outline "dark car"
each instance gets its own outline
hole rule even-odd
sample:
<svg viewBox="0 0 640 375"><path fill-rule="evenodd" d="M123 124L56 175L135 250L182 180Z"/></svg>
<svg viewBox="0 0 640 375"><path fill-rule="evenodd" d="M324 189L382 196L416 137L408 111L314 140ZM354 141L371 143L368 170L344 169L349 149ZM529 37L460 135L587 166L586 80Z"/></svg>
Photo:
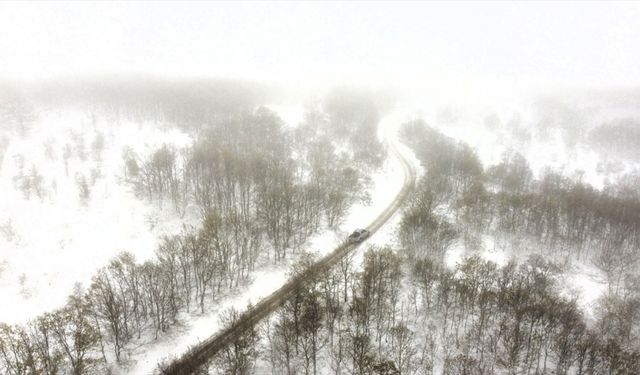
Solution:
<svg viewBox="0 0 640 375"><path fill-rule="evenodd" d="M370 233L368 230L364 229L356 229L348 238L348 242L351 243L358 243L369 237Z"/></svg>

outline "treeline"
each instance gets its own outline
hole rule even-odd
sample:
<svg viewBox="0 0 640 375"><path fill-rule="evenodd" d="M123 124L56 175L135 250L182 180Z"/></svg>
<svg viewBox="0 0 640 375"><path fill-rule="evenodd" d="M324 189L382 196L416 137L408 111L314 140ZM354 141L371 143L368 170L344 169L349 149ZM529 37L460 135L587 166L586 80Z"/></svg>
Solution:
<svg viewBox="0 0 640 375"><path fill-rule="evenodd" d="M40 115L49 111L69 110L84 112L92 119L88 122L95 126L98 118L106 118L109 123L117 123L121 121L146 122L175 126L187 132L198 131L212 122L224 120L239 113L247 113L278 96L275 89L255 82L220 79L166 79L150 77L106 76L105 77L53 80L28 84L0 81L0 145L12 134L26 136Z"/></svg>
<svg viewBox="0 0 640 375"><path fill-rule="evenodd" d="M250 111L276 94L274 89L252 82L221 79L165 79L149 77L111 76L70 80L59 80L39 83L28 88L28 93L38 105L48 108L57 109L62 108L81 109L99 116L105 116L113 121L128 120L137 122L146 121L172 124L184 130L196 130L216 119L223 118L239 112Z"/></svg>
<svg viewBox="0 0 640 375"><path fill-rule="evenodd" d="M454 269L448 269L425 257L417 262L400 256L389 248L367 250L361 270L356 271L348 258L331 271L327 271L314 282L299 286L294 296L267 321L235 339L210 363L209 372L215 374L247 374L266 367L274 374L484 374L501 373L526 374L546 373L567 374L634 374L640 372L640 352L622 348L602 330L588 328L574 302L560 296L555 285L554 266L536 257L519 267L512 263L501 268L477 257L468 258Z"/></svg>
<svg viewBox="0 0 640 375"><path fill-rule="evenodd" d="M544 95L535 100L531 109L534 117L530 129L525 131L542 140L549 139L555 135L559 135L567 149L572 152L579 146L586 150L596 151L601 159L618 162L625 161L636 163L640 160L640 120L637 112L638 94L637 90L618 90L610 91L596 90L598 91L575 93L572 98L565 96ZM513 124L508 124L511 129Z"/></svg>
<svg viewBox="0 0 640 375"><path fill-rule="evenodd" d="M186 230L181 234L163 238L157 250L155 259L139 264L131 253L122 253L95 274L89 289L75 293L64 308L42 316L24 326L0 324L0 369L6 374L75 374L104 373L109 367L109 358L115 358L119 363L130 341L151 335L156 338L180 322L178 314L198 309L204 314L206 300L215 301L222 292L238 285L252 271L259 256L257 243L245 243L252 240L235 237L223 229L227 224L216 213L206 215L201 230Z"/></svg>
<svg viewBox="0 0 640 375"><path fill-rule="evenodd" d="M602 153L616 156L628 159L634 161L640 160L640 120L633 118L620 119L595 127L589 131L586 141L587 144L595 147Z"/></svg>
<svg viewBox="0 0 640 375"><path fill-rule="evenodd" d="M163 199L169 199L180 213L190 205L195 205L203 212L216 211L233 230L235 236L259 240L264 237L270 244L276 260L285 257L287 249L299 247L323 222L332 227L339 225L353 201L364 197L364 190L368 183L369 169L359 169L353 166L356 162L351 154L337 153L335 144L329 139L317 134L321 125L310 121L295 130L286 129L279 118L267 109L261 108L252 113L240 115L226 121L210 125L190 146L180 150L164 145L143 159L131 154L125 154L126 176L139 193L162 204ZM303 138L294 132L305 132Z"/></svg>

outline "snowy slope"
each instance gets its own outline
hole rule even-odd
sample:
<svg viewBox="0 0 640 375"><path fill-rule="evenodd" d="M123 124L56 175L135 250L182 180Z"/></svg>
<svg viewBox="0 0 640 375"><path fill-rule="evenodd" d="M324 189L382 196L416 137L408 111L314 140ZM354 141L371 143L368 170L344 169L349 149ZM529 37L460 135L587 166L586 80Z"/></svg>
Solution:
<svg viewBox="0 0 640 375"><path fill-rule="evenodd" d="M0 224L10 225L12 236L0 236L0 298L5 308L0 309L0 322L11 323L23 322L63 305L76 287L88 287L97 268L104 266L120 251L130 251L140 260L151 256L161 235L175 232L191 217L178 218L171 209L163 210L134 196L130 188L122 180L123 171L122 152L126 146L143 155L162 143L183 144L190 141L188 136L175 130L160 130L152 124L146 124L94 122L90 116L76 112L58 113L43 113L29 135L23 138L14 137L8 147L0 173ZM44 194L41 198L33 194L27 200L22 191L14 187L14 177L19 174L18 159L23 159L25 173L29 174L32 164L42 177ZM91 145L99 131L104 136L104 150L99 158L94 157ZM90 197L84 201L79 197L78 178L85 178L90 189ZM78 142L70 147L72 151L65 169L64 150L71 133ZM82 151L79 145L84 145L84 161L80 156Z"/></svg>

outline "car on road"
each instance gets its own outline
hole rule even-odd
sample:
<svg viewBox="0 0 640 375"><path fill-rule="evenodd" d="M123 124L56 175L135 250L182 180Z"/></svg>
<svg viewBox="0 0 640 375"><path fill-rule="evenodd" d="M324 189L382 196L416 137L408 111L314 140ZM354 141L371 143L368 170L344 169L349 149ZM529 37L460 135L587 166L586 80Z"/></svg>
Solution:
<svg viewBox="0 0 640 375"><path fill-rule="evenodd" d="M349 234L348 241L350 243L358 243L363 241L364 240L368 237L369 237L370 233L368 230L364 229L356 229L350 236Z"/></svg>

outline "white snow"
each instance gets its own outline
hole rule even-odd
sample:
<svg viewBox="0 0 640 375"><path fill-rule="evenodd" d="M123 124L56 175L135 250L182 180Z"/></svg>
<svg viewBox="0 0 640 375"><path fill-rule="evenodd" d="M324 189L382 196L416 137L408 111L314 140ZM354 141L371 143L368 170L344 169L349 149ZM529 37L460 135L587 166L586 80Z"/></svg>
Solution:
<svg viewBox="0 0 640 375"><path fill-rule="evenodd" d="M305 110L302 105L297 104L273 104L266 106L269 109L274 112L283 120L283 124L290 127L294 128L298 126L304 119Z"/></svg>
<svg viewBox="0 0 640 375"><path fill-rule="evenodd" d="M602 271L598 269L594 266L583 263L577 263L572 265L571 269L565 273L560 277L560 281L564 287L563 290L564 294L571 298L575 297L579 307L583 310L588 321L594 321L594 312L596 305L598 299L607 293L607 285L606 278Z"/></svg>
<svg viewBox="0 0 640 375"><path fill-rule="evenodd" d="M493 236L487 235L482 235L480 248L474 250L468 249L460 238L445 252L445 265L450 268L454 268L466 258L472 255L479 255L483 260L494 262L497 266L502 267L506 265L513 257L505 248L497 245Z"/></svg>
<svg viewBox="0 0 640 375"><path fill-rule="evenodd" d="M14 233L13 238L0 235L0 262L3 266L0 275L0 297L5 308L0 309L0 322L9 323L24 322L64 304L76 285L88 286L97 268L104 266L120 251L131 251L140 261L151 256L161 235L178 231L185 220L176 217L171 209L163 210L134 196L130 188L120 179L123 173L122 150L126 145L143 155L152 148L163 143L182 144L189 142L189 137L177 131L161 131L149 124L100 124L99 129L104 132L105 148L100 162L94 159L91 152L91 143L96 133L88 115L75 112L45 113L27 138L14 138L10 144L0 172L0 223L10 223ZM33 164L42 176L46 192L42 199L34 195L26 199L21 191L14 188L12 178L18 174L15 159L17 155L23 155L26 175ZM74 156L70 158L67 176L62 155L65 141L71 131L84 139L87 155L84 161ZM76 178L82 174L91 185L91 170L100 171L100 177L96 178L88 201L84 203L80 201ZM54 159L45 158L43 145L46 141L54 152Z"/></svg>

